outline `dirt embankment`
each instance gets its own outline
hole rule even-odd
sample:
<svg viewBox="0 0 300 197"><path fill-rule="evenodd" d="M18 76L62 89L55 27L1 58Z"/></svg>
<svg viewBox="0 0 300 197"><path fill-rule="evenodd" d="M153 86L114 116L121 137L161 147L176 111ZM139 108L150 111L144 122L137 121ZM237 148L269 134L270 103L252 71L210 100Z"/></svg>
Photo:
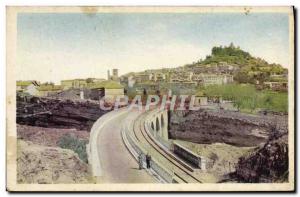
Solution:
<svg viewBox="0 0 300 197"><path fill-rule="evenodd" d="M17 155L17 179L18 183L37 183L41 184L62 183L90 183L94 181L91 175L88 165L79 159L77 155L71 150L54 147L50 147L38 145L32 143L27 141L18 140Z"/></svg>
<svg viewBox="0 0 300 197"><path fill-rule="evenodd" d="M276 133L287 133L287 116L261 116L242 114L237 112L219 111L214 111L202 110L200 111L193 111L185 112L179 111L171 113L170 124L169 126L170 130L170 137L174 139L179 139L201 144L224 143L243 147L247 147L257 146L266 143L270 136Z"/></svg>
<svg viewBox="0 0 300 197"><path fill-rule="evenodd" d="M222 181L227 175L235 171L236 164L238 163L240 157L244 155L253 151L255 149L252 147L238 147L230 145L223 143L203 144L199 144L180 140L176 140L176 142L187 148L197 154L205 158L206 168L207 172L215 177L216 182Z"/></svg>
<svg viewBox="0 0 300 197"><path fill-rule="evenodd" d="M79 139L88 141L89 137L89 132L85 131L79 131L75 129L69 129L47 128L23 125L17 125L17 135L18 139L17 156L17 177L18 183L90 183L94 183L88 164L81 160L73 150L59 148L58 143L63 136L70 134Z"/></svg>
<svg viewBox="0 0 300 197"><path fill-rule="evenodd" d="M17 135L18 139L21 139L25 141L30 141L34 143L39 145L56 147L60 138L65 135L67 134L71 134L80 139L89 141L89 132L83 130L69 129L48 128L32 126L22 125L17 125Z"/></svg>

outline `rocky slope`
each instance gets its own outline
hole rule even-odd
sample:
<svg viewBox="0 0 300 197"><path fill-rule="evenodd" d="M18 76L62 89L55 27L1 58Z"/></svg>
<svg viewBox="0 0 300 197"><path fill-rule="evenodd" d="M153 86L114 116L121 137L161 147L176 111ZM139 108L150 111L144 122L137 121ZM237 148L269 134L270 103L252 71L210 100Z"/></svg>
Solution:
<svg viewBox="0 0 300 197"><path fill-rule="evenodd" d="M198 111L189 111L187 112L179 111L171 113L169 129L170 127L170 137L174 139L179 139L201 144L224 143L239 146L247 146L251 147L266 143L269 138L269 136L274 134L274 132L283 133L287 133L287 116L263 116L249 115L236 112L200 110Z"/></svg>
<svg viewBox="0 0 300 197"><path fill-rule="evenodd" d="M271 115L252 115L226 111L199 110L201 111L177 112L171 113L170 122L170 134L171 138L197 143L192 145L186 142L184 144L188 146L200 155L203 155L210 160L216 161L212 167L213 173L219 172L220 176L220 182L245 182L249 183L262 182L286 182L288 179L288 126L287 116ZM233 159L234 152L240 151L248 146L250 151L239 152ZM225 143L222 148L216 149L216 144ZM225 144L229 144L234 146L225 146ZM212 159L213 157L218 159Z"/></svg>
<svg viewBox="0 0 300 197"><path fill-rule="evenodd" d="M232 174L232 178L237 180L239 182L286 182L288 179L288 150L287 135L283 135L277 139L270 140L261 148L257 151L245 157L241 157L237 165L236 172Z"/></svg>
<svg viewBox="0 0 300 197"><path fill-rule="evenodd" d="M89 131L93 124L99 117L108 112L100 109L99 102L87 100L69 100L50 98L26 97L17 97L17 123L26 125L46 127L63 128L75 128L79 130L87 130Z"/></svg>

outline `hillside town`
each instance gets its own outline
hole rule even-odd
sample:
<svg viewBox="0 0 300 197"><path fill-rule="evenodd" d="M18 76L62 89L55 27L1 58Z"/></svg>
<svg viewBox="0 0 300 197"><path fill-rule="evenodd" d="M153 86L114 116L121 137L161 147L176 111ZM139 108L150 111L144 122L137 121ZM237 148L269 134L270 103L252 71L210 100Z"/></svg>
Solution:
<svg viewBox="0 0 300 197"><path fill-rule="evenodd" d="M240 68L236 65L231 65L223 62L222 64L199 66L191 68L186 67L170 68L166 68L154 70L147 70L143 72L133 72L120 76L118 75L119 69L113 69L111 75L109 69L107 72L107 79L99 78L74 79L62 80L59 85L50 82L46 83L42 83L38 81L17 81L17 91L34 96L45 97L49 96L56 97L64 97L74 99L85 99L98 100L105 95L110 100L117 95L122 95L130 93L143 94L144 90L154 94L159 93L164 94L171 90L171 91L179 93L184 93L188 90L191 90L191 93L195 93L196 89L200 87L206 87L212 85L222 85L238 83L233 76ZM257 88L264 89L268 89L276 91L287 91L287 73L282 74L270 73L270 81L265 81L261 83L258 80L255 84Z"/></svg>
<svg viewBox="0 0 300 197"><path fill-rule="evenodd" d="M105 95L107 99L112 99L116 95L124 95L124 88L119 82L118 74L116 69L113 70L115 71L114 75L108 77L108 79L94 78L80 79L76 79L62 80L59 85L50 82L48 83L41 83L37 81L17 81L17 92L33 96L42 97L53 97L64 98L73 100L84 99L98 100Z"/></svg>

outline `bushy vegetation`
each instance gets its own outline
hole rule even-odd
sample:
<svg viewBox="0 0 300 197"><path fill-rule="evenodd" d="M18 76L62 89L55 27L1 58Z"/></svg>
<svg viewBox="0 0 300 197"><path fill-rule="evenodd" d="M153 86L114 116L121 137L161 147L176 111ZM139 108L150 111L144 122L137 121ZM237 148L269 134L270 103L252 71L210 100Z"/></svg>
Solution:
<svg viewBox="0 0 300 197"><path fill-rule="evenodd" d="M86 147L87 141L85 140L81 140L79 139L75 136L71 134L65 134L60 138L58 142L58 146L65 149L69 149L75 151L73 152L77 153L80 159L85 162L88 163L87 153L86 151Z"/></svg>
<svg viewBox="0 0 300 197"><path fill-rule="evenodd" d="M246 84L229 84L227 85L215 85L209 86L204 88L203 92L209 97L218 96L222 97L223 99L230 100L234 101L235 105L238 109L244 109L249 110L252 112L257 109L264 109L277 112L288 112L288 97L287 93L282 92L266 91L259 91L255 89L254 85Z"/></svg>
<svg viewBox="0 0 300 197"><path fill-rule="evenodd" d="M206 59L201 63L206 64L217 63L221 62L225 62L233 64L243 65L245 64L252 59L253 59L249 53L242 50L238 47L236 47L232 44L229 45L231 46L225 47L219 46L221 47L214 47L213 46L211 55L206 57Z"/></svg>
<svg viewBox="0 0 300 197"><path fill-rule="evenodd" d="M228 46L224 46L214 47L212 49L211 55L206 56L205 60L200 60L197 62L186 66L190 67L199 66L206 66L217 65L221 63L226 63L237 67L238 69L234 74L234 78L236 82L243 83L249 83L253 84L257 83L257 81L261 82L273 80L270 77L271 73L276 74L282 74L288 71L279 64L270 64L263 59L254 57L249 54L249 53L244 51L238 47L234 46L232 43ZM280 79L281 81L284 79Z"/></svg>

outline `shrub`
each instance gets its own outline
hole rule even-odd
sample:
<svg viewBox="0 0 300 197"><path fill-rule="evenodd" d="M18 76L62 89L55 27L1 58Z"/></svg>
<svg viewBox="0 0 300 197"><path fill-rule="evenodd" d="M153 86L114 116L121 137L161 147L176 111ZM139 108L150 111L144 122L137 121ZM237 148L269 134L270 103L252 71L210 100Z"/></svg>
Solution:
<svg viewBox="0 0 300 197"><path fill-rule="evenodd" d="M261 108L266 109L277 112L288 112L288 97L287 93L283 93L271 91L259 91L255 89L254 85L244 84L230 84L228 85L213 85L205 87L203 91L208 97L215 96L220 96L224 99L234 101L235 106L239 109L246 109L252 111Z"/></svg>
<svg viewBox="0 0 300 197"><path fill-rule="evenodd" d="M59 147L66 149L68 149L72 150L76 153L77 153L80 159L86 163L88 162L86 148L87 141L85 140L81 140L79 139L75 136L71 134L65 134L59 139L57 143Z"/></svg>

